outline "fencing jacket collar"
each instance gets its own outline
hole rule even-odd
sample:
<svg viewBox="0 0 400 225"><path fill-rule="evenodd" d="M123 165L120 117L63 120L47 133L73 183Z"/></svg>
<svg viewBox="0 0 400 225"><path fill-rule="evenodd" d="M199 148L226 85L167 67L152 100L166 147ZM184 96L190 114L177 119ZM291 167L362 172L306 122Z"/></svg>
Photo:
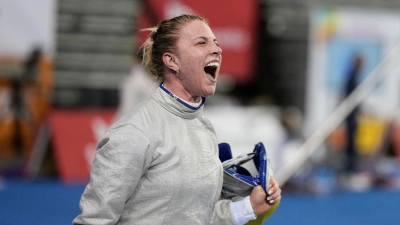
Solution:
<svg viewBox="0 0 400 225"><path fill-rule="evenodd" d="M164 108L174 114L180 117L188 119L192 119L201 116L203 110L203 106L206 100L206 98L205 97L201 97L201 103L196 107L193 106L184 101L164 87L162 83L160 83L159 87L155 92L152 97L155 100Z"/></svg>

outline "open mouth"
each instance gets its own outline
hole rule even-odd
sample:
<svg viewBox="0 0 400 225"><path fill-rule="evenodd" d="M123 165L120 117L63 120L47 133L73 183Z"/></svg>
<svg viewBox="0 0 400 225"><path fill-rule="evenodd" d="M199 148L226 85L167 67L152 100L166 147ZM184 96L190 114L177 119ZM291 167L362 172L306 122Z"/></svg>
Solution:
<svg viewBox="0 0 400 225"><path fill-rule="evenodd" d="M217 70L220 65L218 62L210 62L212 63L208 63L204 68L204 71L214 79L216 79L216 74Z"/></svg>

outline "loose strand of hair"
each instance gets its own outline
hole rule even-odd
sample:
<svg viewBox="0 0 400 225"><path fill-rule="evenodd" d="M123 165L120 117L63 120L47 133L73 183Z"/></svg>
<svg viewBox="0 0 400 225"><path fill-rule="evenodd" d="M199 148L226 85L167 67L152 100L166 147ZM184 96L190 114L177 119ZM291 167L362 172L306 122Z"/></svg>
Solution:
<svg viewBox="0 0 400 225"><path fill-rule="evenodd" d="M151 67L151 64L153 64L152 59L152 51L153 43L152 37L157 31L158 27L156 25L155 27L145 28L140 30L141 32L146 31L150 31L149 37L146 40L140 47L138 51L138 54L141 50L142 54L142 65L147 68Z"/></svg>

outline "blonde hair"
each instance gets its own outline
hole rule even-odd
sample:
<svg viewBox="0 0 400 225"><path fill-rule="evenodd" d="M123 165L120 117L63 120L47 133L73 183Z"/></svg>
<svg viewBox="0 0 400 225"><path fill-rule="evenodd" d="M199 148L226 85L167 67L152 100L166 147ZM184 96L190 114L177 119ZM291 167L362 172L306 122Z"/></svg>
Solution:
<svg viewBox="0 0 400 225"><path fill-rule="evenodd" d="M163 62L162 57L165 52L172 52L178 39L179 35L179 31L182 26L187 23L196 20L200 20L208 25L208 21L204 18L200 16L183 14L183 15L175 17L170 19L164 20L154 27L143 29L141 31L150 31L149 37L141 47L139 51L141 51L142 57L142 64L149 69L149 70L158 80L163 81Z"/></svg>

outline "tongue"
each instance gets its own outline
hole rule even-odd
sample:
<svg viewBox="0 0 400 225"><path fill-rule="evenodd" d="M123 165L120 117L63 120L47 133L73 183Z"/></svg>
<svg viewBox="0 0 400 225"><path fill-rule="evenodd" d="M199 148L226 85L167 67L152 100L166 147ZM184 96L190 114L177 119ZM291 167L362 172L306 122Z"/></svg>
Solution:
<svg viewBox="0 0 400 225"><path fill-rule="evenodd" d="M215 80L214 76L211 74L206 72L207 77L209 77L209 79L214 80Z"/></svg>

